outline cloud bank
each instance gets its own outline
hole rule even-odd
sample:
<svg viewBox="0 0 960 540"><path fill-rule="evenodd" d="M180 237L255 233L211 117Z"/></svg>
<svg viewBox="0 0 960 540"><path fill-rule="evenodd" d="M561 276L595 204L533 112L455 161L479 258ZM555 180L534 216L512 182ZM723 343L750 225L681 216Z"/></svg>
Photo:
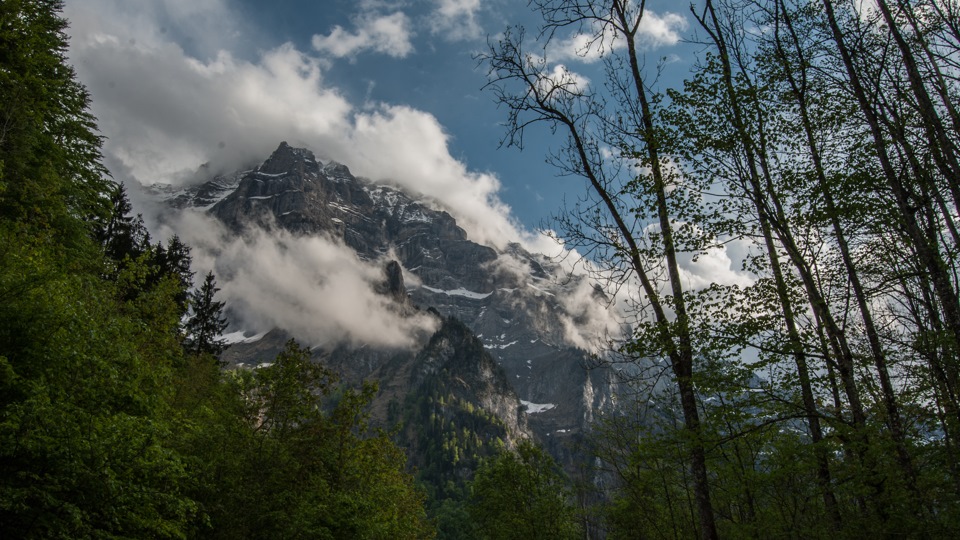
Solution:
<svg viewBox="0 0 960 540"><path fill-rule="evenodd" d="M175 221L162 226L161 233L178 233L192 248L195 270L201 273L211 270L217 275L219 287L218 299L225 302L243 330L262 333L275 327L282 328L297 339L312 346L342 342L390 347L409 347L419 338L437 330L437 319L420 312L414 312L397 304L392 298L374 291L385 281L384 269L387 260L361 261L355 252L338 241L319 236L308 237L296 236L281 230L252 230L241 236L230 233L214 218L198 212L187 211L177 215ZM412 274L405 272L407 279L416 279Z"/></svg>
<svg viewBox="0 0 960 540"><path fill-rule="evenodd" d="M265 159L281 139L313 150L320 156L347 164L357 174L379 182L392 183L433 200L448 210L475 241L500 245L530 237L516 226L508 207L496 196L501 182L491 174L471 171L450 153L447 133L432 114L406 106L381 103L354 104L323 78L325 62L287 43L263 52L254 60L241 59L222 49L208 59L194 56L154 27L159 23L142 13L109 10L107 0L86 0L70 4L67 15L73 19L70 55L81 79L95 97L92 108L107 139L104 148L107 165L119 180L143 184L164 183L180 184L192 180L200 164L209 163L207 170L225 172ZM359 42L347 39L338 51L345 54ZM232 16L213 5L210 10L229 20Z"/></svg>
<svg viewBox="0 0 960 540"><path fill-rule="evenodd" d="M434 0L434 11L427 20L433 34L439 34L452 41L456 41L477 39L483 36L483 31L477 19L481 6L481 0Z"/></svg>
<svg viewBox="0 0 960 540"><path fill-rule="evenodd" d="M500 180L492 174L474 171L450 154L449 135L433 114L400 104L355 103L323 77L332 58L352 58L366 51L401 57L415 53L411 40L415 24L391 2L361 1L351 29L335 27L312 39L313 51L302 51L292 44L264 45L256 52L240 54L248 26L224 0L160 0L143 4L109 0L76 0L66 5L72 39L69 54L80 78L93 94L92 108L107 139L104 148L106 164L118 180L143 184L193 182L202 163L210 172L229 172L264 160L282 139L348 165L355 174L395 185L426 198L450 212L475 242L501 247L517 241L533 252L555 254L564 250L548 238L525 230L511 217L511 209L499 199ZM380 265L360 262L351 251L329 240L254 233L238 239L208 232L219 229L200 216L184 217L172 230L193 246L198 270L215 270L226 302L245 316L250 330L280 325L311 344L338 338L390 345L405 344L413 333L430 325L425 319L403 320L371 288L382 278ZM436 17L430 31L450 39L468 39L477 29L478 0L437 0L432 4ZM740 279L726 251L685 263L691 284ZM612 328L606 314L599 311L586 285L567 298L567 311L579 319L598 322L598 331ZM680 16L649 14L644 32L652 42L670 43L685 22ZM550 76L584 87L590 82L558 65ZM586 343L585 330L569 328L572 342Z"/></svg>

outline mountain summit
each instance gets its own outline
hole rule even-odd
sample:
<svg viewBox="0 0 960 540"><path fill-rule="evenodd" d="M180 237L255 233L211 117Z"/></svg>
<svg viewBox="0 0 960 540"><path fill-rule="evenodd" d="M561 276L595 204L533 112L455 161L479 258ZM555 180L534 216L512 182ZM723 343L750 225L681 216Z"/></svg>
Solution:
<svg viewBox="0 0 960 540"><path fill-rule="evenodd" d="M362 261L394 260L384 270L383 293L423 310L432 309L440 318L461 321L503 373L507 392L519 399L520 421L511 417L507 423L521 432L526 424L553 454L562 458L596 412L610 402L614 376L608 369L589 370L588 335L611 326L606 297L582 276L566 274L554 261L511 243L505 250L474 243L448 212L397 187L356 178L346 166L332 161L320 162L311 151L281 143L268 159L254 169L221 176L179 193L165 195L171 205L210 213L238 235L251 228L284 230L295 235L332 237L352 249ZM358 379L383 378L380 391L397 396L410 381L396 379L396 373L420 369L415 367L396 368L397 352L351 347L341 344L324 344L315 348L315 356ZM259 341L234 344L224 357L231 363L253 365L266 360L281 345L284 328Z"/></svg>

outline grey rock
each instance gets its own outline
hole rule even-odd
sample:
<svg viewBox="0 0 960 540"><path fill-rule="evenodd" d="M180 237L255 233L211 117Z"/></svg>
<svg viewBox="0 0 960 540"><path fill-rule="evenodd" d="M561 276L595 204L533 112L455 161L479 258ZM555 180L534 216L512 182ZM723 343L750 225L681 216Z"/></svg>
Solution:
<svg viewBox="0 0 960 540"><path fill-rule="evenodd" d="M213 199L217 201L207 210L238 234L248 227L280 228L301 235L326 235L337 238L367 260L378 260L388 253L397 259L387 264L382 291L402 305L433 309L446 321L452 317L462 322L469 336L457 334L445 321L446 337L422 341L414 351L384 351L339 345L316 350L315 355L355 380L380 378L384 401L398 398L431 370L456 369L471 388L471 397L520 433L533 432L560 461L569 465L578 458L574 446L599 410L612 404L616 378L611 369L597 368L588 353L573 346L567 334L569 325L584 323L584 314L568 313L561 298L581 285L582 276L566 276L554 262L514 244L502 250L472 242L450 214L397 188L356 178L344 164L319 162L312 152L282 143L266 161L252 170L216 178L191 193L167 199L178 204L206 208ZM224 357L237 365L262 361L270 345L245 344L232 347ZM610 303L602 289L594 286L588 296L599 304ZM516 400L542 405L525 411ZM282 346L281 335L270 337L275 347ZM404 269L417 279L405 279ZM413 280L421 286L405 286ZM472 357L461 351L475 351Z"/></svg>

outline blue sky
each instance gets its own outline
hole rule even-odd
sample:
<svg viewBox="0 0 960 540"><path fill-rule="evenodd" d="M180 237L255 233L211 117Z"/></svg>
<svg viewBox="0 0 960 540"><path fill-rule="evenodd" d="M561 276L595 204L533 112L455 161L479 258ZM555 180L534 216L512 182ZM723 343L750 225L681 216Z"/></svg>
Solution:
<svg viewBox="0 0 960 540"><path fill-rule="evenodd" d="M486 80L485 67L473 60L476 53L485 50L487 41L513 23L535 28L539 19L521 0L356 0L352 1L156 0L142 3L117 0L67 0L65 14L71 21L71 56L82 82L88 86L106 143L106 163L119 180L144 184L191 182L200 163L227 171L252 158L263 159L282 140L314 149L321 157L346 162L355 173L408 187L444 204L477 240L512 239L527 234L561 208L564 195L571 201L584 192L581 180L559 177L544 161L547 150L561 143L545 129L532 132L525 151L498 147L507 113L495 105L492 94L481 89ZM692 60L692 48L677 42L692 28L685 3L649 2L648 52L651 64L664 55L673 58L665 82L678 82ZM556 61L598 85L603 81L599 63L579 58L557 46Z"/></svg>

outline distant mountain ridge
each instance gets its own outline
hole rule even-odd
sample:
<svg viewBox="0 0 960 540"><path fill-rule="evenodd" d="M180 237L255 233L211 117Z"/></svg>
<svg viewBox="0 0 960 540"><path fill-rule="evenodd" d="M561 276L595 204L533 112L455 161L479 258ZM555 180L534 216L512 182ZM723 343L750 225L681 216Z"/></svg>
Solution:
<svg viewBox="0 0 960 540"><path fill-rule="evenodd" d="M616 380L610 369L587 369L591 355L576 346L570 335L599 323L608 300L582 276L566 275L555 262L513 244L502 250L472 242L450 214L399 189L355 177L344 164L318 161L311 151L282 143L264 163L250 170L218 176L202 184L180 191L154 191L172 207L208 212L237 234L250 227L279 228L297 235L325 235L339 239L363 260L378 261L388 255L397 259L385 269L383 291L411 309L435 310L439 319L452 318L462 322L503 374L503 382L482 391L500 395L476 406L490 407L495 401L508 429L522 434L529 429L558 458L571 458L571 449L598 410L611 405ZM345 346L316 348L315 357L344 372L349 379L380 379L384 403L418 387L413 373L422 368L423 354ZM286 338L281 328L258 340L234 344L224 356L231 364L252 365L269 360ZM415 276L419 286L405 287L404 271ZM519 414L508 414L506 403L515 403ZM429 348L432 338L423 337L421 353ZM449 331L449 321L441 325Z"/></svg>

